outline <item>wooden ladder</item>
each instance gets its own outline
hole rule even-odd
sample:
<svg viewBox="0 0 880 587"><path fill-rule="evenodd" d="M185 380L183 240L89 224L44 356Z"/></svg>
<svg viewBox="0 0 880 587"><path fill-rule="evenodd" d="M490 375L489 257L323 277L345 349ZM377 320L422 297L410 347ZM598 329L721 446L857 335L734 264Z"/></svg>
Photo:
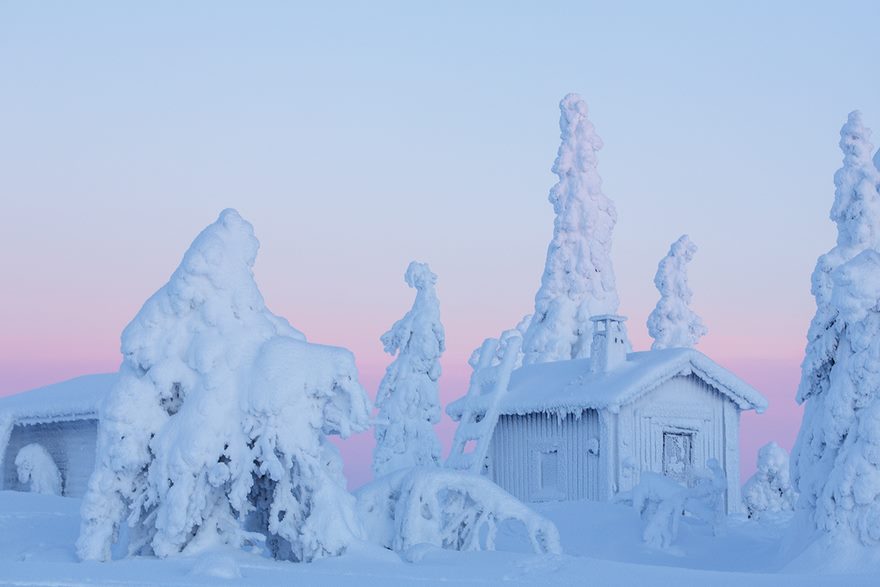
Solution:
<svg viewBox="0 0 880 587"><path fill-rule="evenodd" d="M478 474L482 473L494 429L498 420L500 403L508 388L511 374L516 366L516 361L522 345L522 337L515 336L507 339L500 363L496 365L492 364L498 349L499 339L486 339L481 348L479 362L471 377L459 424L454 437L451 451L446 463L446 467Z"/></svg>

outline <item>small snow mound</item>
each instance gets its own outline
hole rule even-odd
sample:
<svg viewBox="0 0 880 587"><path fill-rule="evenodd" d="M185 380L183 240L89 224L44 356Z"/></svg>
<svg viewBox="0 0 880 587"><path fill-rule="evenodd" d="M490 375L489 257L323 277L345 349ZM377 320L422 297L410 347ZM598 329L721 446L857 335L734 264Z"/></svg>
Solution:
<svg viewBox="0 0 880 587"><path fill-rule="evenodd" d="M243 578L238 564L234 558L228 554L214 553L208 553L198 558L189 574L195 576L200 576L231 580Z"/></svg>

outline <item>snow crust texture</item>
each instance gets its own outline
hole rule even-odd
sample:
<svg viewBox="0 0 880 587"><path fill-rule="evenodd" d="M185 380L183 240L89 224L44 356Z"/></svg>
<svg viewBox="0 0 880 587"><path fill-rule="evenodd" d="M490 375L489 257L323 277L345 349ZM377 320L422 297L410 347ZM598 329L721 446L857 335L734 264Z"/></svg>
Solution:
<svg viewBox="0 0 880 587"><path fill-rule="evenodd" d="M812 292L818 305L810 327L797 400L806 403L802 423L793 453L792 469L795 487L799 491L798 510L810 519L814 529L832 540L852 540L863 546L880 546L880 358L880 236L880 175L871 158L870 130L863 126L860 112L850 114L840 133L840 146L843 152L843 166L834 174L835 197L830 216L838 228L837 246L819 258L812 279Z"/></svg>
<svg viewBox="0 0 880 587"><path fill-rule="evenodd" d="M417 291L416 298L410 311L380 338L386 352L397 355L380 383L376 402L379 412L375 427L376 445L372 467L377 477L401 469L417 466L438 465L440 461L440 444L433 427L440 421L440 404L438 394L438 382L441 372L439 360L445 349L445 333L440 318L439 302L435 289L437 277L425 263L411 262L406 271L405 282Z"/></svg>
<svg viewBox="0 0 880 587"><path fill-rule="evenodd" d="M521 522L536 554L558 554L562 553L558 532L554 524L531 509L490 481L478 475L439 468L414 468L385 476L362 488L357 494L359 511L371 540L397 552L405 553L425 544L452 550L494 550L499 525L508 521Z"/></svg>
<svg viewBox="0 0 880 587"><path fill-rule="evenodd" d="M346 350L307 343L303 334L267 309L251 273L259 245L251 226L233 210L226 210L197 237L168 283L150 298L122 334L123 361L117 381L101 407L96 468L82 505L82 528L77 547L81 559L109 560L121 523L129 524L128 553L164 556L198 552L214 544L262 544L276 557L302 561L340 553L361 533L354 512L354 498L344 490L341 456L326 438L333 433L344 436L367 428L370 402L358 382L353 356Z"/></svg>
<svg viewBox="0 0 880 587"><path fill-rule="evenodd" d="M597 152L604 146L588 117L587 105L579 95L569 94L560 103L561 144L552 170L558 178L549 195L556 217L541 284L535 300L535 311L524 340L524 363L529 364L589 357L593 328L590 319L593 315L616 314L619 304L611 258L612 233L617 217L614 203L602 192L602 182L597 170Z"/></svg>
<svg viewBox="0 0 880 587"><path fill-rule="evenodd" d="M686 234L671 245L669 252L660 262L653 281L661 296L656 307L649 316L647 325L650 336L654 339L652 350L676 347L693 347L701 337L705 335L707 330L700 317L690 309L692 293L688 283L687 266L698 249Z"/></svg>
<svg viewBox="0 0 880 587"><path fill-rule="evenodd" d="M759 518L768 513L788 512L793 510L797 496L791 484L789 454L775 442L770 442L759 450L758 454L757 471L744 485L742 495L745 506L750 518Z"/></svg>
<svg viewBox="0 0 880 587"><path fill-rule="evenodd" d="M20 449L15 459L15 464L19 482L28 486L30 491L46 495L62 495L62 476L56 464L46 449L41 444L33 443L25 446Z"/></svg>

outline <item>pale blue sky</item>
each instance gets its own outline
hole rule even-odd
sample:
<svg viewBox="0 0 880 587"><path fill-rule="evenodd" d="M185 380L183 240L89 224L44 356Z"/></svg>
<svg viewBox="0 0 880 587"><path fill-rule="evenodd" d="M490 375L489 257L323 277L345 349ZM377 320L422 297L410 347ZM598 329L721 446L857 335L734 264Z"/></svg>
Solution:
<svg viewBox="0 0 880 587"><path fill-rule="evenodd" d="M413 297L401 278L410 259L426 260L439 277L438 289L449 342L441 385L445 402L465 391L469 351L531 311L552 229L550 168L559 142L558 102L568 91L582 94L601 138L600 172L619 213L613 251L621 302L636 349L647 346L644 322L658 296L651 283L657 263L680 233L688 232L701 249L690 270L695 305L711 331L698 347L755 384L772 400L769 413L743 421L744 468L749 469L755 448L772 438L789 447L800 418L793 400L806 329L814 309L808 282L816 257L833 245L832 174L839 167L838 130L855 107L880 134L880 2L360 2L0 2L0 273L0 395L86 372L116 369L120 331L150 294L165 282L194 236L229 205L252 221L263 245L255 273L269 306L318 341L352 348L371 396L386 363L378 338L408 307ZM365 480L370 438L356 441L361 457L347 456L353 484Z"/></svg>
<svg viewBox="0 0 880 587"><path fill-rule="evenodd" d="M379 356L378 336L410 297L399 277L410 258L426 259L439 274L454 355L463 356L483 337L509 325L530 309L551 228L552 212L546 199L558 137L558 100L569 90L583 94L606 146L600 155L600 173L620 215L614 248L622 305L638 341L655 296L651 282L656 262L679 234L688 231L701 249L692 272L697 305L706 315L712 346L722 334L740 342L763 331L741 354L765 354L782 344L785 355L799 352L811 306L807 280L815 259L834 239L827 213L832 197L831 175L839 164L837 133L849 110L861 107L868 123L880 128L880 81L876 53L880 16L879 2L591 3L427 3L33 2L0 2L0 151L4 210L0 224L4 270L16 283L0 315L18 336L18 348L44 352L49 334L69 340L87 326L101 348L115 348L119 328L172 270L192 236L225 206L234 206L253 221L265 246L257 270L270 304L315 337ZM104 315L71 318L71 307L102 307Z"/></svg>
<svg viewBox="0 0 880 587"><path fill-rule="evenodd" d="M448 336L447 373L459 375L446 394L461 394L465 358L481 340L515 324L532 306L552 228L552 208L546 200L558 141L558 102L568 91L583 94L604 145L599 170L619 213L613 252L622 304L637 349L647 344L644 322L657 297L651 281L658 262L676 237L687 231L700 248L691 270L695 305L711 331L699 347L722 362L742 359L781 360L788 370L764 379L788 382L768 391L788 401L813 304L808 279L817 256L834 244L833 227L827 217L833 196L832 174L839 165L838 132L849 111L857 107L880 134L880 2L314 2L0 2L0 265L3 276L0 309L0 394L117 364L118 334L148 296L165 282L194 235L229 205L253 222L263 246L255 272L269 305L316 341L352 347L371 384L386 362L378 338L412 302L401 275L410 259L426 260L439 275L438 287Z"/></svg>

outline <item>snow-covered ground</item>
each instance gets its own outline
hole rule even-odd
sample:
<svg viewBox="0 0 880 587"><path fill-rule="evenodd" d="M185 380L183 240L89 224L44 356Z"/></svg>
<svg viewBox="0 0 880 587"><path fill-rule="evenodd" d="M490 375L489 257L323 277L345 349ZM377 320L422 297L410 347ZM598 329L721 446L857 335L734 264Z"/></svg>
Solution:
<svg viewBox="0 0 880 587"><path fill-rule="evenodd" d="M475 584L706 585L801 585L880 585L879 574L819 575L778 574L780 565L776 555L784 528L782 524L732 519L723 535L714 537L708 527L684 520L675 547L667 551L652 550L641 542L641 523L636 513L626 506L587 502L553 503L536 508L558 525L565 555L535 555L521 536L503 528L496 552L458 552L429 549L410 552L411 563L403 560L396 554L373 546L359 546L340 557L309 563L279 562L237 550L215 550L194 558L180 557L163 560L138 557L107 563L77 562L74 545L79 528L79 499L7 491L0 493L0 584L5 585L233 585L394 585Z"/></svg>

